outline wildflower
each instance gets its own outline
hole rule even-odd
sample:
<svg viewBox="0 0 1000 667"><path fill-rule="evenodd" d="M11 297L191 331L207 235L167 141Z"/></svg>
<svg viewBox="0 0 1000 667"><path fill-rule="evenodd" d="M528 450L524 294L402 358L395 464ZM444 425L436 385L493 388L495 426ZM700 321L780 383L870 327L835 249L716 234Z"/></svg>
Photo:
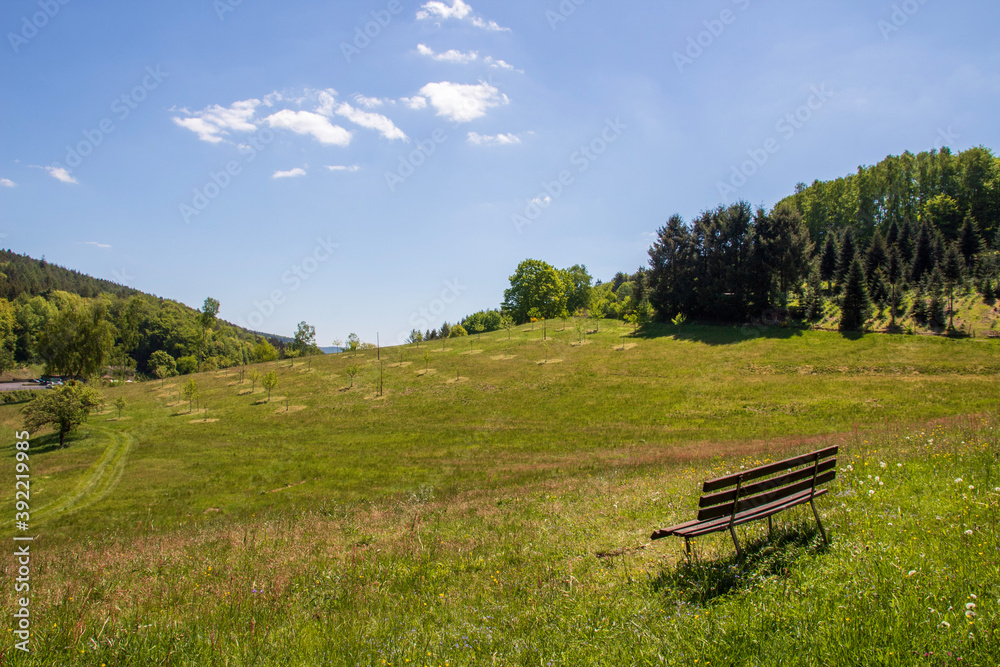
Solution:
<svg viewBox="0 0 1000 667"><path fill-rule="evenodd" d="M972 602L966 604L966 608L967 610L971 610L976 608L976 604Z"/></svg>
<svg viewBox="0 0 1000 667"><path fill-rule="evenodd" d="M880 461L880 464L879 464L881 468L886 468L887 465L886 462L882 461Z"/></svg>
<svg viewBox="0 0 1000 667"><path fill-rule="evenodd" d="M993 492L1000 493L1000 487L996 487Z"/></svg>
<svg viewBox="0 0 1000 667"><path fill-rule="evenodd" d="M915 570L910 570L907 574L908 577L910 577L917 573L917 570L913 569Z"/></svg>
<svg viewBox="0 0 1000 667"><path fill-rule="evenodd" d="M903 464L901 463L897 463L897 468L902 467Z"/></svg>
<svg viewBox="0 0 1000 667"><path fill-rule="evenodd" d="M972 600L976 600L978 599L976 595L974 594L970 594L969 596Z"/></svg>
<svg viewBox="0 0 1000 667"><path fill-rule="evenodd" d="M969 487L968 487L970 491L975 489L974 485L969 485Z"/></svg>
<svg viewBox="0 0 1000 667"><path fill-rule="evenodd" d="M869 489L868 494L870 495L868 496L874 495L875 491L874 489Z"/></svg>
<svg viewBox="0 0 1000 667"><path fill-rule="evenodd" d="M942 621L940 625L945 628L950 628L951 626L949 625L951 624L946 621Z"/></svg>
<svg viewBox="0 0 1000 667"><path fill-rule="evenodd" d="M955 483L962 483L963 481L963 479L961 478L956 478L955 481Z"/></svg>
<svg viewBox="0 0 1000 667"><path fill-rule="evenodd" d="M968 610L964 613L966 617L972 619L976 617L976 612L972 610Z"/></svg>
<svg viewBox="0 0 1000 667"><path fill-rule="evenodd" d="M963 533L967 536L971 536L973 533L973 532L970 528Z"/></svg>

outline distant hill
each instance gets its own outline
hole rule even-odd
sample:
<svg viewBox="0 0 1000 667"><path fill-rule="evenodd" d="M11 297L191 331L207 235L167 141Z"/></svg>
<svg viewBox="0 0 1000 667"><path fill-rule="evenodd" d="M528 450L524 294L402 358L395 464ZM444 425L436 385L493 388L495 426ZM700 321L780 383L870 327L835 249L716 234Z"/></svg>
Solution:
<svg viewBox="0 0 1000 667"><path fill-rule="evenodd" d="M93 298L102 293L125 297L141 294L138 290L110 281L96 278L46 261L44 257L40 260L5 249L0 251L0 297L12 301L22 294L29 296L43 295L56 290L72 293L87 298Z"/></svg>
<svg viewBox="0 0 1000 667"><path fill-rule="evenodd" d="M0 372L16 364L44 363L47 368L72 369L82 355L72 350L97 350L93 367L89 372L112 372L124 375L129 368L151 376L160 365L169 373L189 373L197 369L210 370L284 357L293 338L249 330L221 319L214 320L208 330L203 329L200 311L179 302L150 294L110 281L100 279L10 250L1 250L0 255L0 303L13 319L6 333L0 327ZM68 345L51 345L51 340L68 341ZM169 357L159 356L153 359L156 352L165 352Z"/></svg>
<svg viewBox="0 0 1000 667"><path fill-rule="evenodd" d="M161 297L110 281L93 277L78 271L47 262L44 258L38 259L3 248L0 252L0 297L12 301L23 295L28 297L45 296L58 290L86 298L94 298L103 293L122 298L140 296L163 300ZM250 336L265 338L274 344L278 342L291 343L293 338L247 329L221 319L226 324ZM198 310L174 301L194 314Z"/></svg>

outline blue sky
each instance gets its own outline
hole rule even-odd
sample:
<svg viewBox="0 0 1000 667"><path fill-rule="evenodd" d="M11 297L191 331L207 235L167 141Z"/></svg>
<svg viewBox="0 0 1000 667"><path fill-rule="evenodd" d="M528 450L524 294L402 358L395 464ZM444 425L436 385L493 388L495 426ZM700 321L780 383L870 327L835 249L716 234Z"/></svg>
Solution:
<svg viewBox="0 0 1000 667"><path fill-rule="evenodd" d="M9 0L0 9L0 242L3 246L198 307L207 295L220 299L222 318L289 336L301 319L315 325L322 346L355 331L364 339L395 343L414 326L425 329L498 304L518 262L531 256L564 267L583 262L598 279L643 265L654 232L674 211L690 219L704 209L739 198L770 207L802 181L833 178L907 149L997 147L1000 92L1000 9L995 2L768 2L753 0L601 2L597 0L376 2L195 0L164 2Z"/></svg>

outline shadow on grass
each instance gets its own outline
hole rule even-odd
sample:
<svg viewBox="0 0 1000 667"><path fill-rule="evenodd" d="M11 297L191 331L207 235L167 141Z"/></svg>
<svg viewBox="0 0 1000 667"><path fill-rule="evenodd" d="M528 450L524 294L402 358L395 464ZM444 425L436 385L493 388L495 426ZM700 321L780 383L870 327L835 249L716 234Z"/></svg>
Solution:
<svg viewBox="0 0 1000 667"><path fill-rule="evenodd" d="M681 561L673 569L663 571L650 582L655 592L673 595L691 604L704 604L722 596L737 594L749 590L765 579L783 575L801 556L825 553L828 549L814 523L804 523L776 529L773 538L766 537L750 542L740 543L744 553L740 558L733 552L731 556L713 561Z"/></svg>
<svg viewBox="0 0 1000 667"><path fill-rule="evenodd" d="M32 456L60 450L60 443L58 433L53 433L42 436L32 436L30 440L30 453ZM75 433L71 433L66 436L65 441L67 448L71 447L75 442L86 439Z"/></svg>
<svg viewBox="0 0 1000 667"><path fill-rule="evenodd" d="M675 325L667 323L652 323L627 336L631 338L648 339L672 337L677 340L697 342L709 345L730 345L756 339L765 339L784 340L802 336L804 329L792 326L767 326L751 324L744 325L722 324L687 324Z"/></svg>

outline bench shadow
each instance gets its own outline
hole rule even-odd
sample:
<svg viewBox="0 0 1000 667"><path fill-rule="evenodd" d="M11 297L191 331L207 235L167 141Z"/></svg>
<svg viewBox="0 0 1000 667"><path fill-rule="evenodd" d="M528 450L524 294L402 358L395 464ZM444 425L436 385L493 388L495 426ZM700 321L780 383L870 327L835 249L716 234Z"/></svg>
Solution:
<svg viewBox="0 0 1000 667"><path fill-rule="evenodd" d="M741 540L743 556L737 556L734 549L731 555L714 561L696 560L689 562L685 559L670 569L665 569L652 579L651 585L654 592L675 595L680 599L691 604L704 604L723 596L740 593L749 590L765 578L784 575L800 556L824 554L830 548L823 541L819 531L814 524L804 523L775 528L773 539L766 536L753 540Z"/></svg>

